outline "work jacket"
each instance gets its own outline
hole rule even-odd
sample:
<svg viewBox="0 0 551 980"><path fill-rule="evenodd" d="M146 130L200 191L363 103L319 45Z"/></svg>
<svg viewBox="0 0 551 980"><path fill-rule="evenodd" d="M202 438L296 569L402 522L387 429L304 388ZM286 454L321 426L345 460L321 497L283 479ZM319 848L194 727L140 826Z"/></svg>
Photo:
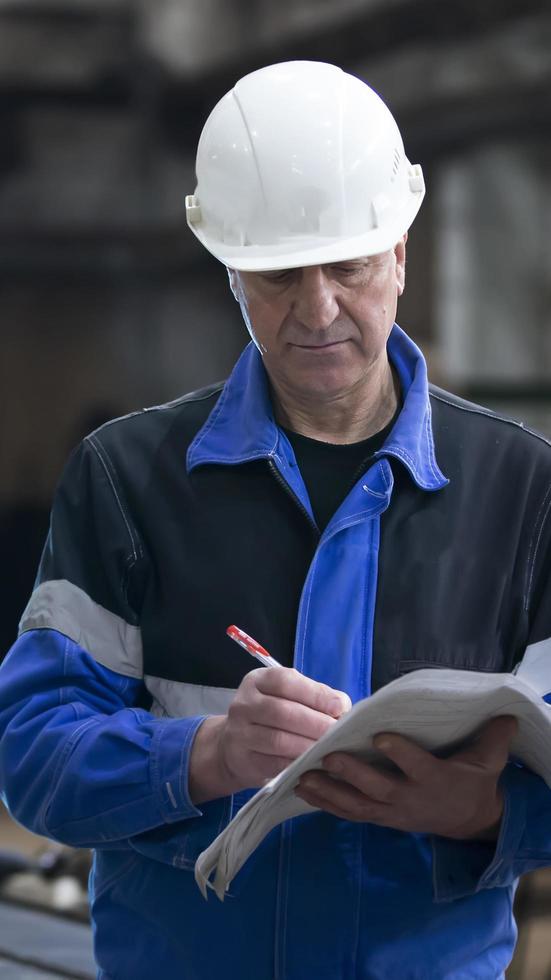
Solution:
<svg viewBox="0 0 551 980"><path fill-rule="evenodd" d="M280 661L349 695L354 703L405 672L428 666L495 672L511 670L526 656L551 654L550 550L551 450L546 440L517 424L428 385L424 360L413 342L395 325L387 348L401 385L402 409L382 448L371 457L321 534L290 444L275 421L261 356L249 344L227 382L109 423L87 437L70 459L55 498L49 537L18 639L0 670L0 783L13 816L36 833L96 851L90 887L98 976L104 980L201 980L218 976L274 980L488 980L502 976L516 940L512 904L518 874L551 862L551 792L540 777L512 761L502 775L505 806L498 842L458 841L341 820L322 812L303 815L274 829L245 864L224 903L202 897L193 878L194 861L250 796L249 791L194 807L188 792L188 763L195 733L206 715L225 712L242 677L257 664L224 634L233 622L260 641Z"/></svg>

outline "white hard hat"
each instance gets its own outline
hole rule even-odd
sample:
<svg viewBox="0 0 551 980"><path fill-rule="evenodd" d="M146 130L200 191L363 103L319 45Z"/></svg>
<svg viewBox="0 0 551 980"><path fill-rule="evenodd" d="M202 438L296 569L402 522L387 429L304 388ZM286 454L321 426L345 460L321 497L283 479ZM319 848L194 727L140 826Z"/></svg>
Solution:
<svg viewBox="0 0 551 980"><path fill-rule="evenodd" d="M246 75L218 102L206 121L199 143L196 164L197 186L194 194L185 198L188 224L201 243L221 262L240 271L264 271L329 263L382 253L394 247L413 222L425 193L421 168L408 162L397 124L388 108L374 91L361 80L330 64L299 61L273 65Z"/></svg>

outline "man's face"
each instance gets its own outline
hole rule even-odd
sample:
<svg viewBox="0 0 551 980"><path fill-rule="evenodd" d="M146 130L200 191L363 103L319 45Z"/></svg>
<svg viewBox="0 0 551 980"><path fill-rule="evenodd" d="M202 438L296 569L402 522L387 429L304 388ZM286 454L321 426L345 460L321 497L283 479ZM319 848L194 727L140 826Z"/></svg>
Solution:
<svg viewBox="0 0 551 980"><path fill-rule="evenodd" d="M331 264L272 272L240 272L229 270L231 287L239 303L250 334L263 356L266 369L276 389L302 397L331 398L343 395L367 382L386 357L386 343L395 318L397 299L403 293L405 272L405 236L394 249L379 255Z"/></svg>

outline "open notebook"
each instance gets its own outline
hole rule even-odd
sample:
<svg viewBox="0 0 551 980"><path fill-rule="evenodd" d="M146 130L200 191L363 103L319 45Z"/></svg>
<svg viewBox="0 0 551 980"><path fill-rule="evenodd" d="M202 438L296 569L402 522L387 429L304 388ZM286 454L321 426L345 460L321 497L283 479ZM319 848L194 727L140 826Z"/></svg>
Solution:
<svg viewBox="0 0 551 980"><path fill-rule="evenodd" d="M451 751L470 737L486 720L499 715L513 715L519 720L518 732L511 745L511 754L540 776L551 786L551 706L542 699L550 690L551 654L546 651L544 669L540 658L535 658L515 675L510 673L486 674L472 671L439 669L421 669L395 680L368 698L359 702L310 748L255 794L207 849L200 854L195 866L195 879L205 898L210 886L222 901L232 880L247 859L270 830L283 820L315 810L293 793L300 775L310 769L321 768L321 759L331 751L344 751L379 764L389 763L373 746L372 739L379 732L398 732L430 751Z"/></svg>

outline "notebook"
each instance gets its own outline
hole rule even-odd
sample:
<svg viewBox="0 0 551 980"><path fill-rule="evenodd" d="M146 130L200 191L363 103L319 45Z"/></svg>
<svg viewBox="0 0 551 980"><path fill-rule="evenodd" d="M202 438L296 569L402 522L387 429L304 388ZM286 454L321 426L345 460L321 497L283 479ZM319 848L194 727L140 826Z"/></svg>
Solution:
<svg viewBox="0 0 551 980"><path fill-rule="evenodd" d="M295 795L294 790L302 774L311 769L322 768L322 759L331 751L349 752L368 762L384 766L390 763L374 748L373 737L380 732L396 732L411 739L427 750L446 754L461 746L488 720L499 715L512 715L518 719L518 731L511 744L511 756L541 776L551 788L551 705L542 699L550 689L550 657L547 648L543 657L535 644L531 658L525 658L518 673L483 673L465 670L421 669L401 677L356 704L311 747L256 793L195 862L195 879L205 898L210 887L222 901L236 874L270 830L283 821L316 810Z"/></svg>

